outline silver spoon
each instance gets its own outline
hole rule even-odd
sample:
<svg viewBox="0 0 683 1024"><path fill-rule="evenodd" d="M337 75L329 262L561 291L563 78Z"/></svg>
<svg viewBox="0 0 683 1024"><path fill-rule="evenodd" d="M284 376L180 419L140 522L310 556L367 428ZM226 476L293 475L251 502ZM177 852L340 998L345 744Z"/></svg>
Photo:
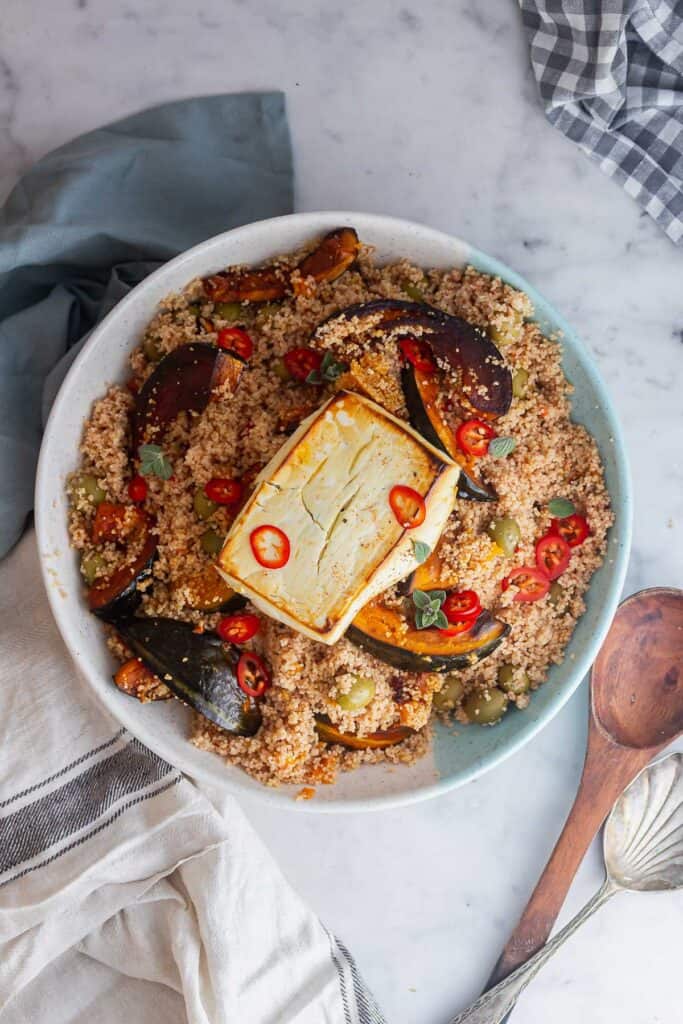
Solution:
<svg viewBox="0 0 683 1024"><path fill-rule="evenodd" d="M452 1019L451 1024L499 1024L515 1004L520 994L547 960L597 909L618 892L661 892L683 887L683 753L674 753L647 766L618 798L606 822L603 838L603 847L606 875L603 885L576 916L530 959L497 985L486 992L469 1007Z"/></svg>

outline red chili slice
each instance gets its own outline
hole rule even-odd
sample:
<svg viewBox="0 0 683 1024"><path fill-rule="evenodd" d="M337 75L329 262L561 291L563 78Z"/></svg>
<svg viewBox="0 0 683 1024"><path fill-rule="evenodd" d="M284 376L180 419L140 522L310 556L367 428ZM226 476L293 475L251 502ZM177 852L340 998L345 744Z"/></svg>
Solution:
<svg viewBox="0 0 683 1024"><path fill-rule="evenodd" d="M549 534L555 534L560 536L566 541L570 548L578 547L585 541L590 534L590 528L588 522L585 517L576 513L562 519L552 519Z"/></svg>
<svg viewBox="0 0 683 1024"><path fill-rule="evenodd" d="M285 353L283 360L286 368L290 375L297 380L305 382L311 373L316 373L320 370L323 358L323 354L316 350L305 347L296 347Z"/></svg>
<svg viewBox="0 0 683 1024"><path fill-rule="evenodd" d="M513 570L502 582L502 589L507 590L510 585L514 585L517 591L513 599L516 602L531 602L541 599L548 593L550 586L550 579L535 566L521 566Z"/></svg>
<svg viewBox="0 0 683 1024"><path fill-rule="evenodd" d="M389 502L396 519L404 529L414 529L424 522L426 515L426 508L424 500L418 492L406 485L397 485L392 488L389 495Z"/></svg>
<svg viewBox="0 0 683 1024"><path fill-rule="evenodd" d="M222 505L228 505L237 504L242 498L244 491L244 485L238 480L230 478L213 478L207 482L204 488L204 493L210 500Z"/></svg>
<svg viewBox="0 0 683 1024"><path fill-rule="evenodd" d="M257 527L250 533L250 544L255 558L260 565L269 569L278 569L282 567L288 562L290 555L290 543L286 534L276 526L268 524Z"/></svg>
<svg viewBox="0 0 683 1024"><path fill-rule="evenodd" d="M128 495L133 502L138 503L144 502L147 496L148 490L148 486L146 481L141 475L135 475L130 481L128 485Z"/></svg>
<svg viewBox="0 0 683 1024"><path fill-rule="evenodd" d="M260 628L260 620L256 615L249 613L239 613L222 618L216 627L216 631L223 641L239 644L245 643L254 637Z"/></svg>
<svg viewBox="0 0 683 1024"><path fill-rule="evenodd" d="M238 327L222 328L217 335L217 344L219 348L233 352L242 359L246 361L250 359L253 353L254 349L253 341L246 331Z"/></svg>
<svg viewBox="0 0 683 1024"><path fill-rule="evenodd" d="M245 652L240 656L237 666L236 672L238 684L245 694L254 698L260 698L271 685L271 678L269 670L261 658L253 652Z"/></svg>
<svg viewBox="0 0 683 1024"><path fill-rule="evenodd" d="M459 448L467 454L477 457L485 455L488 451L490 440L496 436L495 431L486 423L477 419L473 419L463 422L456 430L456 441Z"/></svg>
<svg viewBox="0 0 683 1024"><path fill-rule="evenodd" d="M456 624L463 620L470 620L480 614L482 607L478 595L472 590L466 590L461 592L450 592L447 596L442 607L443 611L450 623Z"/></svg>
<svg viewBox="0 0 683 1024"><path fill-rule="evenodd" d="M404 358L418 370L427 373L434 372L436 369L431 350L425 341L412 337L405 337L400 340L399 345L400 350Z"/></svg>
<svg viewBox="0 0 683 1024"><path fill-rule="evenodd" d="M565 571L569 564L571 556L571 548L565 539L557 534L547 534L536 543L535 550L537 567L551 580L555 580Z"/></svg>

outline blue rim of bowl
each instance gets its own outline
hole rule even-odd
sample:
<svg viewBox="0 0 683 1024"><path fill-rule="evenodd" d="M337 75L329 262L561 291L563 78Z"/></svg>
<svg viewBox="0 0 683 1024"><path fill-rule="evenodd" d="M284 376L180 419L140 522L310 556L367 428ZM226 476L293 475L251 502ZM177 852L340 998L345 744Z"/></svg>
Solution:
<svg viewBox="0 0 683 1024"><path fill-rule="evenodd" d="M38 463L35 489L36 529L39 538L41 532L39 495L48 472L44 451L52 420L57 418L60 401L66 400L67 385L77 377L84 355L110 317L120 316L136 298L136 292L171 266L192 260L195 253L226 237L254 227L323 218L332 223L353 223L354 218L402 231L414 229L467 254L465 263L488 268L480 272L496 276L530 296L536 320L540 308L544 317L550 320L578 353L584 370L599 398L600 406L614 440L614 458L619 491L620 542L616 553L607 594L593 620L591 640L576 657L570 682L553 694L548 704L534 721L523 722L518 734L500 749L476 758L470 767L409 792L373 797L351 798L338 802L293 801L290 794L263 786L243 792L244 796L278 808L309 813L346 813L385 810L416 803L442 795L478 778L512 756L535 737L558 713L580 686L598 653L619 604L628 567L632 537L633 503L631 478L622 431L611 398L590 354L571 326L533 286L504 263L455 236L413 221L358 211L307 211L243 225L207 239L168 261L147 277L116 305L97 326L70 368L54 400L45 430ZM50 606L59 630L65 640L51 583L41 557L41 571ZM213 775L197 770L181 770L190 777L215 783ZM152 743L146 735L141 741L161 757L168 757L161 744ZM135 726L126 723L126 728L136 735ZM315 230L328 226L316 223Z"/></svg>

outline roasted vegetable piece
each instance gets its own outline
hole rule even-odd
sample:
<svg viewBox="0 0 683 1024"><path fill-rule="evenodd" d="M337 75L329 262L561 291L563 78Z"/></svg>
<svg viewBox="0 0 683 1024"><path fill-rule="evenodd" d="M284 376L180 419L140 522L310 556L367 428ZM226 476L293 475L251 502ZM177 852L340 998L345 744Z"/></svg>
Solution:
<svg viewBox="0 0 683 1024"><path fill-rule="evenodd" d="M246 600L228 586L213 565L207 565L202 571L181 581L178 585L178 589L184 591L184 597L191 608L206 611L237 611L246 604Z"/></svg>
<svg viewBox="0 0 683 1024"><path fill-rule="evenodd" d="M342 732L322 717L317 717L315 729L320 739L328 743L339 744L352 749L382 749L400 743L413 734L413 730L405 726L397 726L365 735L358 735Z"/></svg>
<svg viewBox="0 0 683 1024"><path fill-rule="evenodd" d="M230 303L250 302L265 303L282 299L293 291L291 277L292 271L284 267L269 266L252 270L227 270L206 278L203 283L206 296L213 302ZM329 232L314 250L301 261L296 268L302 280L311 277L317 282L333 281L347 270L356 259L359 249L358 236L353 228L343 227Z"/></svg>
<svg viewBox="0 0 683 1024"><path fill-rule="evenodd" d="M356 231L349 227L342 227L329 232L315 249L301 261L297 268L302 279L312 277L317 283L333 281L343 274L356 260L359 249L359 241Z"/></svg>
<svg viewBox="0 0 683 1024"><path fill-rule="evenodd" d="M466 321L425 304L405 302L398 300L375 300L371 302L348 307L321 324L314 333L313 341L322 340L330 330L338 331L339 321L348 321L350 331L357 335L365 331L380 337L390 331L397 340L406 335L407 330L416 329L416 334L428 344L437 360L457 374L460 382L461 397L474 409L493 418L506 413L510 407L512 396L512 378L501 354L488 336Z"/></svg>
<svg viewBox="0 0 683 1024"><path fill-rule="evenodd" d="M233 355L207 343L198 342L178 347L163 359L148 379L136 397L136 405L133 428L134 449L147 442L159 443L169 425L181 411L203 412L210 399L212 392L227 383L231 389L236 388L244 363Z"/></svg>
<svg viewBox="0 0 683 1024"><path fill-rule="evenodd" d="M261 716L257 703L240 689L237 682L236 669L240 654L232 645L224 644L214 632L197 633L191 624L165 618L139 618L120 623L118 629L124 641L146 666L162 680L176 696L225 730L236 735L254 735L260 726Z"/></svg>
<svg viewBox="0 0 683 1024"><path fill-rule="evenodd" d="M372 601L357 615L346 634L347 638L381 660L397 668L413 672L430 672L448 671L469 666L490 654L510 631L509 625L492 617L488 611L483 611L475 621L469 631L451 636L436 628L415 629L394 609Z"/></svg>
<svg viewBox="0 0 683 1024"><path fill-rule="evenodd" d="M457 446L455 436L458 424L461 420L456 411L449 419L442 415L437 404L437 397L443 384L443 376L439 373L425 373L408 364L402 371L401 380L411 423L428 441L449 454L461 467L462 472L458 484L458 497L468 500L485 501L495 501L497 497L495 491L481 480L476 465L476 459L470 457Z"/></svg>
<svg viewBox="0 0 683 1024"><path fill-rule="evenodd" d="M145 528L148 521L145 513L129 505L120 504L104 501L99 504L92 524L91 535L94 543L112 542L123 543L128 537L139 532Z"/></svg>
<svg viewBox="0 0 683 1024"><path fill-rule="evenodd" d="M108 576L97 578L88 591L88 604L91 612L106 621L114 623L133 614L142 600L137 586L150 577L157 546L157 537L151 532L150 523L145 516L144 536L143 543L136 556Z"/></svg>
<svg viewBox="0 0 683 1024"><path fill-rule="evenodd" d="M254 270L245 270L225 271L207 278L203 282L206 296L213 302L231 303L252 302L268 302L284 298L289 289L288 274L284 268L267 267Z"/></svg>
<svg viewBox="0 0 683 1024"><path fill-rule="evenodd" d="M119 667L113 678L116 685L121 691L136 698L142 703L171 698L173 694L166 685L137 658L132 658Z"/></svg>
<svg viewBox="0 0 683 1024"><path fill-rule="evenodd" d="M316 328L312 338L314 344L323 342L329 332L338 333L341 323L347 322L353 335L382 338L389 332L398 345L408 330L414 330L421 343L428 345L438 364L449 368L458 380L458 393L453 395L453 409L445 418L436 401L439 391L445 388L441 369L432 374L419 370L409 360L401 377L412 425L430 441L450 454L464 468L458 496L478 500L495 500L496 493L478 480L474 460L468 458L455 444L455 432L459 424L477 413L485 419L493 419L509 410L512 398L512 377L499 351L486 335L464 320L448 315L429 305L397 300L380 299L367 303L350 306L329 318Z"/></svg>

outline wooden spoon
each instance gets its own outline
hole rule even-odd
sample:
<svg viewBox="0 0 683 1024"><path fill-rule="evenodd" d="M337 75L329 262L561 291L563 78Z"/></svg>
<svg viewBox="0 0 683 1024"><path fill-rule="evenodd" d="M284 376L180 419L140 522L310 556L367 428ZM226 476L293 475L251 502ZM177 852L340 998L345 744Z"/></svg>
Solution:
<svg viewBox="0 0 683 1024"><path fill-rule="evenodd" d="M487 988L503 979L545 944L576 872L587 849L618 796L651 758L683 732L683 591L667 588L654 588L635 593L621 604L591 672L591 710L586 758L577 795L562 832L522 916L496 964Z"/></svg>

